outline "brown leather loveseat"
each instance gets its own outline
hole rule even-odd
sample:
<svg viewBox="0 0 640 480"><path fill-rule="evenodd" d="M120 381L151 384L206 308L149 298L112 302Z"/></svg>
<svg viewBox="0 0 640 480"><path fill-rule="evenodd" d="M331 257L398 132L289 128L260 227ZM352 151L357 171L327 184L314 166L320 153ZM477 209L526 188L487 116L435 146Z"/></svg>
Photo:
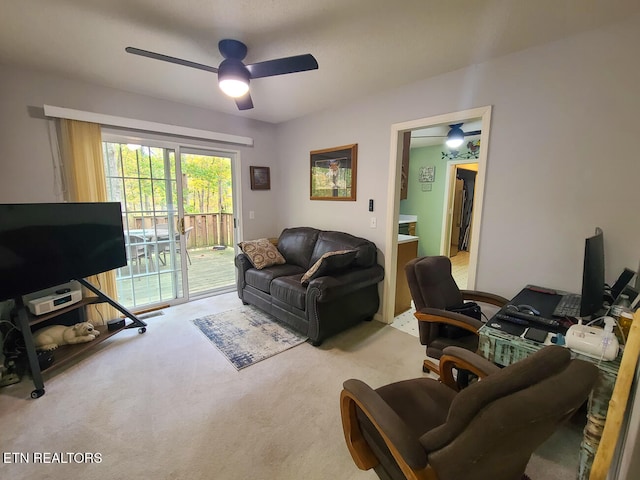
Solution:
<svg viewBox="0 0 640 480"><path fill-rule="evenodd" d="M379 308L378 284L384 277L384 268L377 263L377 250L374 242L342 232L320 230L308 227L298 227L284 229L277 241L277 254L281 255L279 263L256 269L246 252L237 255L235 263L238 270L237 285L238 296L245 303L258 307L309 338L313 345L318 346L323 340L364 320L370 320ZM303 282L305 274L311 278Z"/></svg>

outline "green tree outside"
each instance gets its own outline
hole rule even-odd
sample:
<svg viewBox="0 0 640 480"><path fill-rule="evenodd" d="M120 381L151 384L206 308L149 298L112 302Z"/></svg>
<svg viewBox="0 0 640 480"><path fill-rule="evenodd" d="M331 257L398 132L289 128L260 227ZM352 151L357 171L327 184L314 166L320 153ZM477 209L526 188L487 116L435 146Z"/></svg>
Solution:
<svg viewBox="0 0 640 480"><path fill-rule="evenodd" d="M167 200L167 188L171 189L173 206L177 198L175 156L173 152L162 148L103 142L103 149L108 193L111 201L120 201L126 207L128 212L169 212L169 204ZM183 197L185 214L214 213L233 214L231 163L229 158L188 154L184 154L181 161ZM169 177L165 173L165 154L169 165Z"/></svg>

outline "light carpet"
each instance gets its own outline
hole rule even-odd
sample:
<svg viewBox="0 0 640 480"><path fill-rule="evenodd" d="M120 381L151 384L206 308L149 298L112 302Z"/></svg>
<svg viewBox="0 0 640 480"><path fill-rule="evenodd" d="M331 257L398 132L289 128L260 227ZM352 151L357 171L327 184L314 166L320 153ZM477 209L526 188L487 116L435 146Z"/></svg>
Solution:
<svg viewBox="0 0 640 480"><path fill-rule="evenodd" d="M164 315L149 319L147 332L141 336L136 330L124 330L45 376L46 395L34 401L30 396L33 386L29 379L0 389L0 451L30 454L37 452L100 452L101 463L77 462L64 464L12 462L0 465L0 478L15 480L123 479L136 480L242 480L250 478L269 480L375 480L375 473L358 471L346 447L340 419L339 396L344 380L357 377L375 388L399 380L422 376L424 349L414 337L376 321L364 322L326 340L319 348L307 343L237 372L188 320L242 306L235 292L167 308ZM575 480L583 425L558 431L539 448L526 469L532 480Z"/></svg>
<svg viewBox="0 0 640 480"><path fill-rule="evenodd" d="M275 318L250 305L245 306L195 319L193 323L218 349L236 369L240 370L305 342L308 338L289 329L277 322Z"/></svg>

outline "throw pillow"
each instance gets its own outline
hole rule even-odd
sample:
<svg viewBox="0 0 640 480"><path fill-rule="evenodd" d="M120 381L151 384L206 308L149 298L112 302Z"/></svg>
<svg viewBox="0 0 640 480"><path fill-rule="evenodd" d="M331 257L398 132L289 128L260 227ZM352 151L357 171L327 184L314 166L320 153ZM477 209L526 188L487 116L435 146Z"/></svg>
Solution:
<svg viewBox="0 0 640 480"><path fill-rule="evenodd" d="M324 253L302 277L300 282L304 284L315 278L326 275L330 273L334 273L346 268L354 261L357 255L357 250L342 250Z"/></svg>
<svg viewBox="0 0 640 480"><path fill-rule="evenodd" d="M286 263L284 258L273 244L266 238L262 238L256 240L240 242L238 245L242 251L249 259L253 266L257 269L262 269L271 266Z"/></svg>

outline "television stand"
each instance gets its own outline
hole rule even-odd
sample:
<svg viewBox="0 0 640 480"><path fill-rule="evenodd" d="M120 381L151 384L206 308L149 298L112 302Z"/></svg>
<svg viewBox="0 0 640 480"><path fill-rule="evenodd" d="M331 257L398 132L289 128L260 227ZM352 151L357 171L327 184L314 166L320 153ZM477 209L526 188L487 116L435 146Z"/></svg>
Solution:
<svg viewBox="0 0 640 480"><path fill-rule="evenodd" d="M71 311L79 309L81 321L85 321L85 314L84 307L98 303L108 303L122 313L130 322L120 329L109 332L106 325L101 325L94 327L101 333L94 341L72 345L63 345L54 350L56 358L55 362L46 370L49 371L63 364L92 347L125 329L137 328L140 334L145 333L147 324L138 318L126 308L105 294L85 279L75 279L95 295L84 297L81 301L67 307L39 316L32 315L25 306L21 297L15 298L15 314L16 322L23 336L33 383L35 388L31 393L31 398L38 398L45 394L44 383L33 336L32 327L45 321Z"/></svg>

